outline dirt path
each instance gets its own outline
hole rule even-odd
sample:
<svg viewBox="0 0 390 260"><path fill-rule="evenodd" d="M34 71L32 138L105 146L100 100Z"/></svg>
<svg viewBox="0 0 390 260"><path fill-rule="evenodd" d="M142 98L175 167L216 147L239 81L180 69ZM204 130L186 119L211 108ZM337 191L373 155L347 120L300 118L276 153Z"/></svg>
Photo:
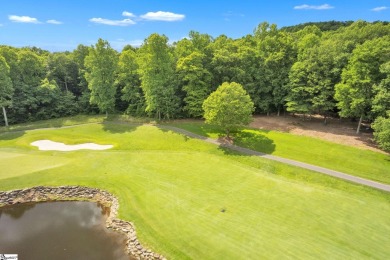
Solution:
<svg viewBox="0 0 390 260"><path fill-rule="evenodd" d="M366 127L362 127L362 133L358 135L356 133L357 122L352 122L346 119L336 119L332 118L327 120L328 121L327 125L323 124L323 117L313 117L304 121L302 117L284 116L277 117L275 116L256 116L250 126L256 128L270 130L274 130L318 138L328 141L352 146L360 148L372 150L378 152L385 153L377 147L373 140L373 136L372 131L366 129Z"/></svg>
<svg viewBox="0 0 390 260"><path fill-rule="evenodd" d="M354 176L340 172L309 164L293 160L283 158L259 152L245 148L230 144L222 143L217 140L210 138L205 137L176 127L163 125L159 125L159 127L183 134L190 137L200 139L207 142L224 147L250 155L260 156L261 157L280 162L302 168L314 171L341 179L358 184L367 186L371 187L385 191L390 192L390 185L385 184Z"/></svg>

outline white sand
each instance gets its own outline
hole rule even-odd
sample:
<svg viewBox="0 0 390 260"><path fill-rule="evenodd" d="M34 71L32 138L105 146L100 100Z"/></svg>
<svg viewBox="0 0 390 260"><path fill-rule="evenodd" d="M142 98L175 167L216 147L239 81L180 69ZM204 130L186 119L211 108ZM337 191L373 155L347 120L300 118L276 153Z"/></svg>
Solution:
<svg viewBox="0 0 390 260"><path fill-rule="evenodd" d="M39 148L39 150L46 151L72 151L84 149L93 150L104 150L109 149L113 147L113 145L100 145L93 143L89 143L73 145L67 145L63 143L51 141L49 140L41 140L33 142L30 144Z"/></svg>

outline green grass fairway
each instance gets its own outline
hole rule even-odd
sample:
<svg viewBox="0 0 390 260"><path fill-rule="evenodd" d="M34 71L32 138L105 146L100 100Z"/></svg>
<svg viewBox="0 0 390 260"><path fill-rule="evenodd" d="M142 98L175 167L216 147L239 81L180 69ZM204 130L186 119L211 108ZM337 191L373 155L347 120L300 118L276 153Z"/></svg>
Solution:
<svg viewBox="0 0 390 260"><path fill-rule="evenodd" d="M333 178L260 158L240 154L150 125L134 126L109 122L101 124L96 123L65 128L26 130L22 132L0 133L0 191L43 185L51 186L70 185L80 185L104 189L116 195L120 201L119 217L135 224L139 238L146 246L170 259L283 259L287 258L308 259L360 259L364 258L385 259L390 255L390 193L352 184ZM72 144L91 142L114 145L114 149L102 151L76 151L72 152L40 151L29 143L42 139L47 139ZM277 151L281 145L275 141Z"/></svg>
<svg viewBox="0 0 390 260"><path fill-rule="evenodd" d="M243 129L237 131L232 134L235 144L244 147L258 151L323 167L384 183L390 184L390 156L385 154L338 144L314 138L275 131L270 131L251 129ZM201 123L191 122L193 123L180 123L172 125L201 135L213 138L217 138L224 132L218 127Z"/></svg>

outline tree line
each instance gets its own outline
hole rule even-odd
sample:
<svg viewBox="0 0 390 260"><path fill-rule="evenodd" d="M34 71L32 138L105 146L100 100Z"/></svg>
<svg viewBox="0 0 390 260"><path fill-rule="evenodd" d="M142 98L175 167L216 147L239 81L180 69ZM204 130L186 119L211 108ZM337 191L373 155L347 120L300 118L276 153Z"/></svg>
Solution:
<svg viewBox="0 0 390 260"><path fill-rule="evenodd" d="M203 116L202 104L209 95L225 82L235 82L242 85L253 101L256 113L280 113L285 111L310 115L314 113L326 116L335 115L362 120L388 120L390 108L390 25L386 22L333 22L326 23L313 23L280 29L274 24L263 22L254 29L253 33L238 39L233 39L223 35L214 38L207 34L191 31L188 37L169 45L165 35L151 34L138 49L128 45L120 52L113 49L107 41L101 39L93 46L80 45L71 52L49 52L35 47L17 48L9 46L0 46L0 105L5 113L9 123L14 123L67 116L81 113L122 112L135 116L147 116L163 119L190 117L198 118Z"/></svg>

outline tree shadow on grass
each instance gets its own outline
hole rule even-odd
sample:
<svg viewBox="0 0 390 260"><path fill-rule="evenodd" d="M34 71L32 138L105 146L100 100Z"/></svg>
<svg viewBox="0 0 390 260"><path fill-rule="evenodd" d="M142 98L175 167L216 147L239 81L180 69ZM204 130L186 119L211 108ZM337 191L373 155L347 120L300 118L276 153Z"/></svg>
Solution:
<svg viewBox="0 0 390 260"><path fill-rule="evenodd" d="M273 141L260 133L255 133L244 131L238 131L233 134L233 136L234 144L238 146L242 147L256 151L268 154L272 154L275 150L275 145Z"/></svg>
<svg viewBox="0 0 390 260"><path fill-rule="evenodd" d="M135 123L131 123L118 121L114 121L104 120L102 124L104 132L105 131L114 134L127 133L131 132L136 131L137 128L143 124Z"/></svg>
<svg viewBox="0 0 390 260"><path fill-rule="evenodd" d="M16 139L23 136L25 133L25 131L9 131L11 132L6 132L0 133L0 140L11 140Z"/></svg>
<svg viewBox="0 0 390 260"><path fill-rule="evenodd" d="M201 135L202 132L197 129L196 133L191 132L188 130L181 129L176 127L166 126L158 126L159 129L164 132L173 132L183 137L185 142L193 138L202 140L209 143L212 143L219 146L218 149L222 150L226 154L253 155L257 155L272 154L275 149L275 145L273 141L264 135L260 133L256 132L250 132L243 130L235 130L231 135L232 139L230 138L226 138L226 135L222 133L219 129L215 129L215 133L218 137L218 140L211 138L203 136L210 132L211 129L207 128L207 133L204 128L202 131L205 131L203 135Z"/></svg>
<svg viewBox="0 0 390 260"><path fill-rule="evenodd" d="M199 128L200 134L206 136L211 136L216 135L220 138L225 136L223 129L217 126L207 125L206 125Z"/></svg>

